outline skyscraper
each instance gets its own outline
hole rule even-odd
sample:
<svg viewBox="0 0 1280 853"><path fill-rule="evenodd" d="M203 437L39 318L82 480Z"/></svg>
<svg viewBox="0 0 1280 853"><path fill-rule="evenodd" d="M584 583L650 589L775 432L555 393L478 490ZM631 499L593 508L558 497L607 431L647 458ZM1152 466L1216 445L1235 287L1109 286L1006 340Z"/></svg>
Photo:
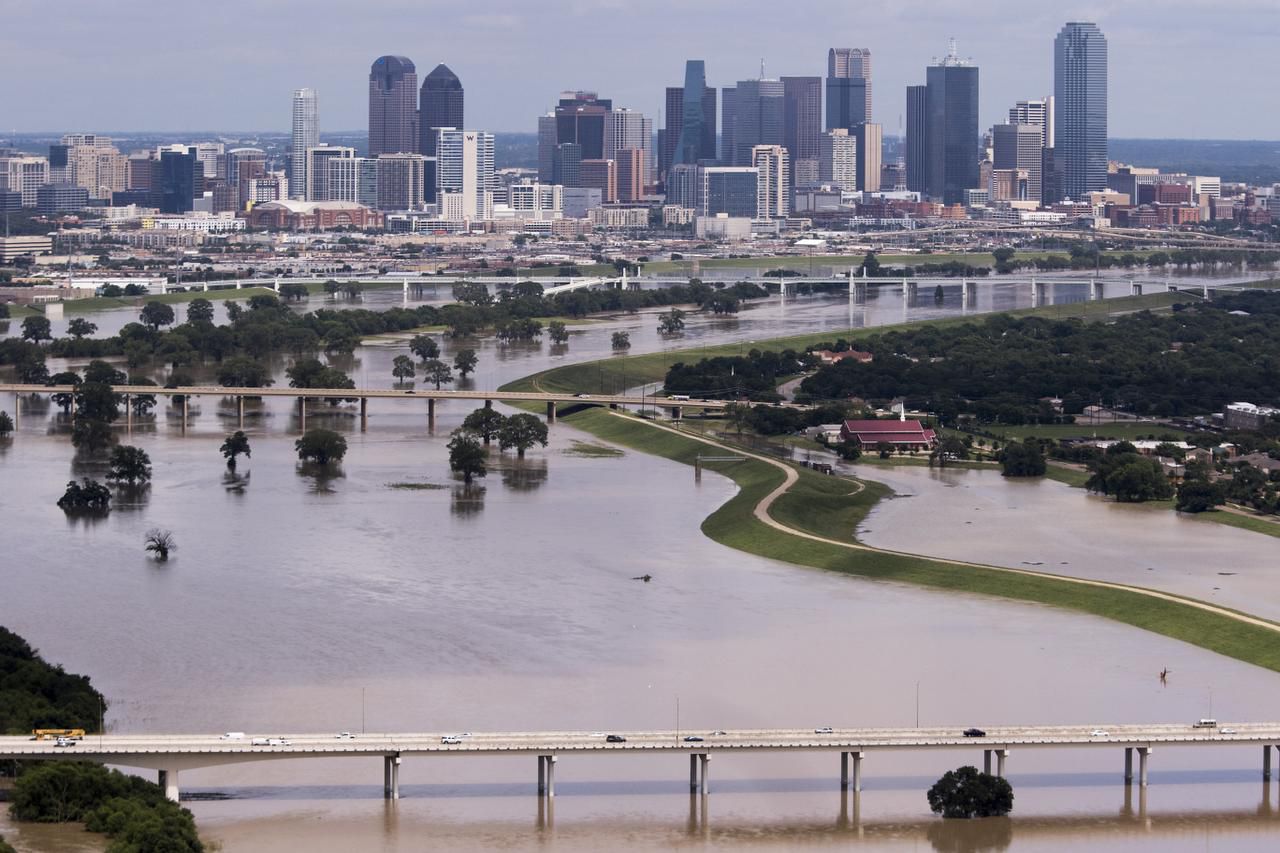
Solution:
<svg viewBox="0 0 1280 853"><path fill-rule="evenodd" d="M369 156L374 157L384 154L405 153L417 153L419 142L417 108L418 91L416 69L412 61L402 56L381 56L373 63L369 77Z"/></svg>
<svg viewBox="0 0 1280 853"><path fill-rule="evenodd" d="M732 155L731 165L751 166L753 161L753 149L759 145L782 145L785 113L783 83L776 79L740 80L734 90L733 101ZM729 151L720 160L729 162Z"/></svg>
<svg viewBox="0 0 1280 853"><path fill-rule="evenodd" d="M908 191L924 193L926 189L927 167L927 87L922 85L907 86L905 126L905 183Z"/></svg>
<svg viewBox="0 0 1280 853"><path fill-rule="evenodd" d="M757 183L757 205L756 218L761 220L774 219L784 219L790 214L791 192L789 157L787 148L780 145L757 145L752 150L752 164L758 172Z"/></svg>
<svg viewBox="0 0 1280 853"><path fill-rule="evenodd" d="M437 172L442 210L449 206L455 213L447 218L460 218L465 221L477 221L492 217L493 191L495 183L494 162L494 136L490 133L469 130L445 129L439 131L437 147Z"/></svg>
<svg viewBox="0 0 1280 853"><path fill-rule="evenodd" d="M563 93L555 109L557 144L573 143L580 146L583 160L604 158L606 117L613 107L610 99L600 99L595 92L576 91Z"/></svg>
<svg viewBox="0 0 1280 853"><path fill-rule="evenodd" d="M423 206L425 181L424 170L425 157L415 153L380 154L376 161L377 207L385 211L419 210Z"/></svg>
<svg viewBox="0 0 1280 853"><path fill-rule="evenodd" d="M675 163L695 164L701 161L710 161L716 159L716 115L715 90L705 84L705 64L703 60L687 60L686 65L685 86L676 90L679 98L673 98L672 90L668 90L667 104L668 108L667 127L668 139L675 133L676 139L670 143L674 152L668 166ZM675 108L678 100L678 121Z"/></svg>
<svg viewBox="0 0 1280 853"><path fill-rule="evenodd" d="M844 191L851 192L857 190L857 142L847 129L839 128L827 132L820 138L819 180L824 183L828 183Z"/></svg>
<svg viewBox="0 0 1280 853"><path fill-rule="evenodd" d="M1052 95L1043 99L1019 101L1009 111L1008 123L1039 126L1042 130L1042 146L1048 148L1053 148L1055 144L1054 105L1056 100Z"/></svg>
<svg viewBox="0 0 1280 853"><path fill-rule="evenodd" d="M993 145L992 169L1026 173L1025 198L1018 192L1014 192L1010 198L1040 202L1042 195L1043 127L1032 124L1003 124L992 127Z"/></svg>
<svg viewBox="0 0 1280 853"><path fill-rule="evenodd" d="M174 214L184 214L193 210L195 197L203 191L203 167L193 154L165 150L161 152L158 164L158 186L153 187L153 192L158 202L157 206L161 213Z"/></svg>
<svg viewBox="0 0 1280 853"><path fill-rule="evenodd" d="M938 63L927 68L926 191L933 198L947 204L964 203L966 190L979 187L979 68L958 57L953 46L951 52Z"/></svg>
<svg viewBox="0 0 1280 853"><path fill-rule="evenodd" d="M420 130L419 153L429 156L436 156L437 132L440 128L452 128L459 129L464 127L464 90L458 77L445 64L438 64L424 79L421 87L419 105L419 122Z"/></svg>
<svg viewBox="0 0 1280 853"><path fill-rule="evenodd" d="M827 114L826 129L844 128L851 129L857 124L872 121L871 53L869 49L857 48L831 48L828 53L827 94Z"/></svg>
<svg viewBox="0 0 1280 853"><path fill-rule="evenodd" d="M557 145L556 119L554 113L549 113L538 117L538 179L541 184L554 184L553 178L555 154Z"/></svg>
<svg viewBox="0 0 1280 853"><path fill-rule="evenodd" d="M647 152L636 149L625 148L618 151L615 158L618 196L619 200L625 202L635 202L644 199L646 156Z"/></svg>
<svg viewBox="0 0 1280 853"><path fill-rule="evenodd" d="M789 152L794 186L806 186L814 184L818 179L818 163L821 128L822 81L820 77L783 77L784 115L783 143Z"/></svg>
<svg viewBox="0 0 1280 853"><path fill-rule="evenodd" d="M881 188L882 152L883 148L882 127L877 123L865 122L856 126L852 131L856 139L856 162L857 190L865 192L878 192Z"/></svg>
<svg viewBox="0 0 1280 853"><path fill-rule="evenodd" d="M1106 38L1095 23L1072 22L1066 24L1056 37L1054 48L1055 90L1055 130L1054 161L1061 166L1065 193L1075 201L1087 193L1106 189L1108 166L1108 94L1108 58Z"/></svg>
<svg viewBox="0 0 1280 853"><path fill-rule="evenodd" d="M305 198L307 181L306 170L306 151L319 145L318 114L317 96L314 90L309 88L294 89L292 104L292 132L290 150L289 197L295 199Z"/></svg>
<svg viewBox="0 0 1280 853"><path fill-rule="evenodd" d="M623 108L611 110L606 119L605 132L604 159L617 160L621 150L636 150L642 154L642 179L648 181L653 164L650 153L653 133L652 121L642 113L630 109Z"/></svg>
<svg viewBox="0 0 1280 853"><path fill-rule="evenodd" d="M306 184L304 188L304 198L308 201L319 201L338 200L331 198L328 188L329 169L327 164L333 159L355 159L355 149L351 147L325 145L312 146L305 154L304 169Z"/></svg>

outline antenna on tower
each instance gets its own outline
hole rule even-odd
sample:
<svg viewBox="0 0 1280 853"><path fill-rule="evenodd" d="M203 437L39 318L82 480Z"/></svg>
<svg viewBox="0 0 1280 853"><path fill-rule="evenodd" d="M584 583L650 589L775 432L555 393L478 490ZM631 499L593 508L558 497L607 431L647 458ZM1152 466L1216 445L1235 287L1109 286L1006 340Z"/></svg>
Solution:
<svg viewBox="0 0 1280 853"><path fill-rule="evenodd" d="M958 55L957 41L955 37L951 37L949 40L949 58L956 59Z"/></svg>
<svg viewBox="0 0 1280 853"><path fill-rule="evenodd" d="M760 78L761 80L765 79L765 62L764 58L761 58L760 65Z"/></svg>

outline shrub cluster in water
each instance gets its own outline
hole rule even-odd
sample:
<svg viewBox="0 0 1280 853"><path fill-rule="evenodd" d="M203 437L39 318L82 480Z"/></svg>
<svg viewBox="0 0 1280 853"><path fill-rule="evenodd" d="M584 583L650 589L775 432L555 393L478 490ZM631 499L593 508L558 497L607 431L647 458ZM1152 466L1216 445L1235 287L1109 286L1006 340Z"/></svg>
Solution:
<svg viewBox="0 0 1280 853"><path fill-rule="evenodd" d="M63 496L58 500L57 505L68 512L105 512L109 510L112 494L109 488L95 480L84 478L80 483L69 481Z"/></svg>

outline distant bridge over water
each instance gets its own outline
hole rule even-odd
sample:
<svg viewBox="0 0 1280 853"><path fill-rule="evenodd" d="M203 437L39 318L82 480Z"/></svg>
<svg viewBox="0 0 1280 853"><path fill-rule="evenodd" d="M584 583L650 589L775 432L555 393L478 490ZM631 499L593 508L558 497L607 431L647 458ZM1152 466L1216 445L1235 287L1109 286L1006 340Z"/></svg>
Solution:
<svg viewBox="0 0 1280 853"><path fill-rule="evenodd" d="M1005 775L1010 751L1029 749L1110 749L1123 752L1123 783L1134 782L1133 754L1138 754L1137 781L1146 788L1150 758L1157 749L1199 747L1262 747L1262 779L1271 780L1273 746L1280 744L1280 723L1234 723L1227 726L1197 727L1185 724L1016 726L988 728L979 736L965 736L959 728L876 729L842 728L694 731L538 732L361 734L350 736L327 734L267 735L145 734L89 735L72 747L20 737L0 737L0 760L79 759L156 770L169 799L178 800L180 772L243 762L342 757L382 759L385 797L399 798L399 768L406 757L435 760L503 756L532 756L537 758L538 795L553 798L557 760L561 757L667 755L689 757L690 792L708 794L710 760L714 754L728 760L741 753L775 752L839 754L841 790L861 790L864 761L870 756L910 751L982 752L984 771Z"/></svg>

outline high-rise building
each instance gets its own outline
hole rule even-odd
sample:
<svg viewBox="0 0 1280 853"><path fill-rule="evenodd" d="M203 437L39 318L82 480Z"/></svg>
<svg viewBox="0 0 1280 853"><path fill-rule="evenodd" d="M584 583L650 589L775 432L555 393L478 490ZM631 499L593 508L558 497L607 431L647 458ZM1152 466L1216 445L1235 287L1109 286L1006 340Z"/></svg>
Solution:
<svg viewBox="0 0 1280 853"><path fill-rule="evenodd" d="M864 192L878 192L881 187L882 157L883 142L882 137L882 127L877 123L866 122L856 126L852 132L856 139L857 189Z"/></svg>
<svg viewBox="0 0 1280 853"><path fill-rule="evenodd" d="M845 192L854 192L857 188L857 138L850 135L847 129L841 128L826 132L820 139L819 170L819 182L826 184L830 184Z"/></svg>
<svg viewBox="0 0 1280 853"><path fill-rule="evenodd" d="M60 145L50 146L50 171L49 180L53 183L67 183L85 188L92 199L110 199L113 193L125 190L128 185L128 159L114 146L110 137L93 134L67 134L62 137Z"/></svg>
<svg viewBox="0 0 1280 853"><path fill-rule="evenodd" d="M400 211L420 209L424 203L424 156L413 153L380 154L377 159L377 209L385 211Z"/></svg>
<svg viewBox="0 0 1280 853"><path fill-rule="evenodd" d="M6 190L21 194L23 207L34 208L37 203L39 187L50 182L50 164L48 159L44 157L11 156L0 158L0 190Z"/></svg>
<svg viewBox="0 0 1280 853"><path fill-rule="evenodd" d="M292 130L290 151L289 196L294 199L306 199L307 178L306 171L307 151L319 145L318 104L315 91L310 88L294 89L292 103Z"/></svg>
<svg viewBox="0 0 1280 853"><path fill-rule="evenodd" d="M419 116L420 134L419 153L428 156L436 156L437 131L442 128L465 128L464 111L464 90L458 77L445 64L438 64L424 79L421 87L419 105Z"/></svg>
<svg viewBox="0 0 1280 853"><path fill-rule="evenodd" d="M791 189L789 155L787 148L780 145L760 145L754 147L752 151L753 165L757 171L757 205L756 218L760 220L775 219L784 219L790 215L791 199Z"/></svg>
<svg viewBox="0 0 1280 853"><path fill-rule="evenodd" d="M1055 131L1054 158L1063 172L1063 189L1068 197L1077 201L1090 192L1106 189L1108 166L1108 55L1106 38L1095 23L1072 22L1066 24L1055 39L1054 52L1055 86Z"/></svg>
<svg viewBox="0 0 1280 853"><path fill-rule="evenodd" d="M906 95L906 103L904 152L905 182L907 190L922 193L926 191L928 146L927 141L927 87L922 85L907 86Z"/></svg>
<svg viewBox="0 0 1280 853"><path fill-rule="evenodd" d="M946 204L964 203L966 190L979 188L979 68L958 56L953 46L951 52L939 62L927 68L926 117L926 160L925 191L929 196Z"/></svg>
<svg viewBox="0 0 1280 853"><path fill-rule="evenodd" d="M737 123L737 87L726 87L721 90L721 132L718 162L723 165L728 165L732 164L736 143L735 138L735 130Z"/></svg>
<svg viewBox="0 0 1280 853"><path fill-rule="evenodd" d="M538 117L538 178L540 183L547 184L553 183L554 162L557 143L556 128L556 118L553 112Z"/></svg>
<svg viewBox="0 0 1280 853"><path fill-rule="evenodd" d="M223 155L223 165L221 169L229 186L236 187L240 205L238 209L243 210L245 204L249 201L247 181L264 176L266 172L266 154L262 149L249 147L231 149ZM131 187L140 187L142 185L131 183ZM150 182L146 187L151 187Z"/></svg>
<svg viewBox="0 0 1280 853"><path fill-rule="evenodd" d="M193 210L195 197L203 192L203 168L194 155L170 150L163 150L158 161L158 179L153 187L153 193L158 201L157 206L161 213L176 214L184 214Z"/></svg>
<svg viewBox="0 0 1280 853"><path fill-rule="evenodd" d="M597 159L593 160L582 160L580 166L580 186L600 189L603 203L607 204L616 203L618 199L618 186L616 164L613 159Z"/></svg>
<svg viewBox="0 0 1280 853"><path fill-rule="evenodd" d="M783 82L774 78L738 81L733 94L732 165L751 166L753 157L752 150L759 145L782 145L785 113Z"/></svg>
<svg viewBox="0 0 1280 853"><path fill-rule="evenodd" d="M724 214L730 217L756 218L758 211L758 170L753 167L718 167L698 167L696 194L694 206L698 216L712 216Z"/></svg>
<svg viewBox="0 0 1280 853"><path fill-rule="evenodd" d="M1025 198L1020 190L1004 198L1040 202L1042 197L1043 126L1029 124L1002 124L992 127L993 148L992 169L1017 172L1025 170L1026 176L1025 184L1014 185L1025 188ZM992 192L992 198L996 200L997 194Z"/></svg>
<svg viewBox="0 0 1280 853"><path fill-rule="evenodd" d="M692 164L674 164L668 172L666 180L666 204L693 209L697 205L698 191L699 167Z"/></svg>
<svg viewBox="0 0 1280 853"><path fill-rule="evenodd" d="M569 187L582 187L581 176L582 151L581 146L576 143L564 143L554 146L551 183Z"/></svg>
<svg viewBox="0 0 1280 853"><path fill-rule="evenodd" d="M615 160L616 166L618 198L623 202L634 202L642 200L645 195L645 172L646 152L632 148L618 150Z"/></svg>
<svg viewBox="0 0 1280 853"><path fill-rule="evenodd" d="M304 189L304 197L306 201L320 201L339 200L331 198L328 189L329 168L328 163L335 159L355 159L355 149L351 147L335 146L324 144L307 149L304 161L304 173L307 179Z"/></svg>
<svg viewBox="0 0 1280 853"><path fill-rule="evenodd" d="M828 67L826 83L826 129L846 128L851 129L858 124L872 121L871 53L869 49L855 48L830 48L828 54Z"/></svg>
<svg viewBox="0 0 1280 853"><path fill-rule="evenodd" d="M664 166L668 168L675 163L692 164L716 160L716 102L715 89L706 85L704 60L688 60L686 64L685 83L683 88L670 87L667 91L667 130L666 145L669 149Z"/></svg>
<svg viewBox="0 0 1280 853"><path fill-rule="evenodd" d="M819 167L818 163L822 120L822 82L820 77L782 77L784 96L784 131L783 142L790 156L794 186L810 186L818 180Z"/></svg>
<svg viewBox="0 0 1280 853"><path fill-rule="evenodd" d="M1052 95L1042 99L1019 101L1009 111L1008 124L1015 124L1034 125L1042 129L1042 146L1046 148L1053 148L1055 144L1054 107L1055 100Z"/></svg>
<svg viewBox="0 0 1280 853"><path fill-rule="evenodd" d="M492 218L493 192L496 185L494 166L494 136L490 133L471 130L443 129L438 132L436 164L440 204L445 204L445 195L453 196L449 203L456 205L455 213L460 211L461 221L478 221Z"/></svg>
<svg viewBox="0 0 1280 853"><path fill-rule="evenodd" d="M653 132L652 121L639 112L624 108L613 110L607 117L605 132L605 148L604 159L617 160L619 151L631 149L641 152L643 159L642 168L643 180L649 180L652 166L652 160L649 154Z"/></svg>
<svg viewBox="0 0 1280 853"><path fill-rule="evenodd" d="M384 154L416 153L419 145L417 105L418 87L416 69L412 61L405 57L387 55L374 60L369 76L369 156L374 157Z"/></svg>
<svg viewBox="0 0 1280 853"><path fill-rule="evenodd" d="M603 159L605 152L605 131L607 116L612 110L612 100L600 99L595 92L575 91L562 93L555 110L557 144L573 143L580 146L583 160Z"/></svg>
<svg viewBox="0 0 1280 853"><path fill-rule="evenodd" d="M324 165L327 169L326 194L329 201L355 202L375 210L378 205L377 180L378 158L352 158L328 158Z"/></svg>

